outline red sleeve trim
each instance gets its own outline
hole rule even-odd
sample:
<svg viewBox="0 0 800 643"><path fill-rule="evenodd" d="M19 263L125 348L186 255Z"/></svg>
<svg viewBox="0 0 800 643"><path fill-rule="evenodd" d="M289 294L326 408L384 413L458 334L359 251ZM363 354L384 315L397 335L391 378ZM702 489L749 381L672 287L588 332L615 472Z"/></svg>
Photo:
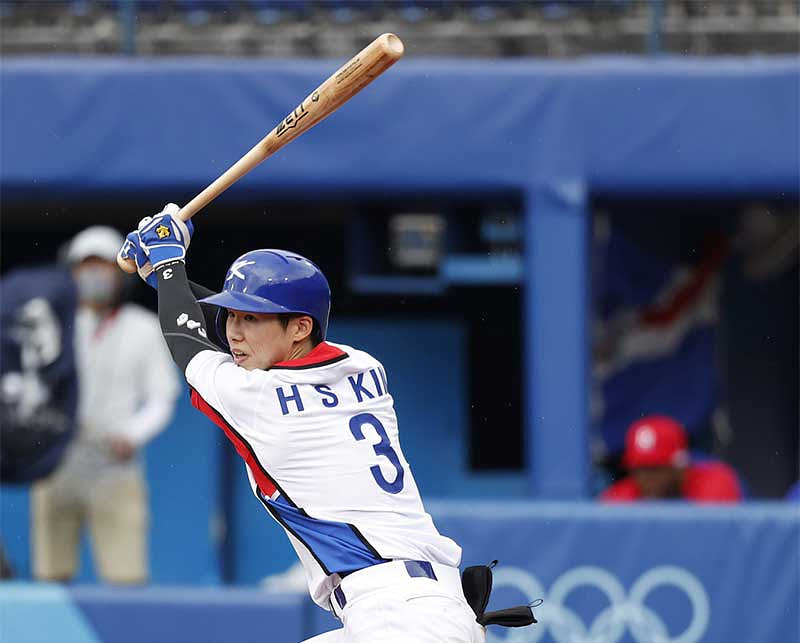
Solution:
<svg viewBox="0 0 800 643"><path fill-rule="evenodd" d="M303 357L298 359L279 362L271 367L273 369L306 369L331 364L347 358L349 356L344 351L325 342L322 342L313 349L310 353Z"/></svg>
<svg viewBox="0 0 800 643"><path fill-rule="evenodd" d="M192 405L204 414L221 429L233 444L237 452L243 459L255 478L259 491L269 499L279 488L267 473L257 458L254 451L250 445L218 412L205 401L195 389L190 388Z"/></svg>

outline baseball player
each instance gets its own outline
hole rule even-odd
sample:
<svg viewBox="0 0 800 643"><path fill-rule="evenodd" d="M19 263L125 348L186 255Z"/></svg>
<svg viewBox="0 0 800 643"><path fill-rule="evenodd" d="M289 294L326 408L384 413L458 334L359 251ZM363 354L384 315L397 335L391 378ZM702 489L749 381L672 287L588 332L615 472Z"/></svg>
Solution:
<svg viewBox="0 0 800 643"><path fill-rule="evenodd" d="M234 261L227 272L222 292L215 294L188 281L184 262L193 227L173 216L179 208L171 204L156 216L143 219L137 231L129 234L120 256L135 259L141 276L158 290L159 319L171 354L189 382L193 404L221 428L245 462L254 495L269 514L284 528L304 567L311 596L318 605L333 612L345 627L316 637L313 641L471 643L485 641L485 632L465 598L459 571L461 548L452 540L440 534L423 506L412 472L400 447L397 422L387 375L381 363L362 350L326 341L331 294L325 276L311 261L293 252L266 249L250 251Z"/></svg>

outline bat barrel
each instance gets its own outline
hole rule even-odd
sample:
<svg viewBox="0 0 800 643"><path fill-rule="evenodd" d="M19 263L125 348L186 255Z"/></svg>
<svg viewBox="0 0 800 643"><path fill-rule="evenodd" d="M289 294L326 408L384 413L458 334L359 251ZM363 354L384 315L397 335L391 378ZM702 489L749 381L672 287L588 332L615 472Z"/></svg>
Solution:
<svg viewBox="0 0 800 643"><path fill-rule="evenodd" d="M375 40L379 43L378 44L386 55L396 60L402 56L404 52L404 45L399 37L392 33L384 33Z"/></svg>

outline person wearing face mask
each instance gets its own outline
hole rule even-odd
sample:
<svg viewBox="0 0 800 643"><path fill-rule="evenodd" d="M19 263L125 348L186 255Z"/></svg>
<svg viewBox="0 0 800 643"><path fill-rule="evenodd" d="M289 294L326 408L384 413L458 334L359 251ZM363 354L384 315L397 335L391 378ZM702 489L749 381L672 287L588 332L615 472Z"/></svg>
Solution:
<svg viewBox="0 0 800 643"><path fill-rule="evenodd" d="M115 264L116 251L124 239L115 229L94 225L77 234L68 245L65 256L77 290L79 302L73 336L79 385L77 434L58 469L51 475L35 483L32 490L33 572L38 580L67 582L76 573L81 529L87 525L91 538L93 559L98 576L105 582L117 584L142 584L148 580L147 543L148 521L147 492L139 452L144 445L168 425L180 387L178 378L162 337L156 316L140 307L122 301L123 276ZM140 347L148 346L146 355Z"/></svg>

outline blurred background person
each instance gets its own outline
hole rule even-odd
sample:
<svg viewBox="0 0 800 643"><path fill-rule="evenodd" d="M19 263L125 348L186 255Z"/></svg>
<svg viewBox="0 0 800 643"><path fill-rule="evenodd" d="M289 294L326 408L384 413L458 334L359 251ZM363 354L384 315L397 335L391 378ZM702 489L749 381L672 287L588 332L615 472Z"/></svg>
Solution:
<svg viewBox="0 0 800 643"><path fill-rule="evenodd" d="M669 417L652 415L633 423L626 433L623 463L630 475L612 485L602 493L601 500L608 502L623 502L641 500L657 500L680 499L699 502L736 502L742 500L742 492L736 472L729 466L721 461L696 458L692 460L689 453L686 432L682 425Z"/></svg>
<svg viewBox="0 0 800 643"><path fill-rule="evenodd" d="M35 483L32 491L33 569L36 579L51 581L68 581L75 575L82 527L88 523L97 575L107 583L140 584L148 580L148 510L147 491L138 452L148 441L167 426L180 388L154 315L133 304L122 303L123 277L114 260L123 240L119 233L110 227L92 226L75 235L65 252L77 289L79 302L74 331L79 390L77 435L62 463L52 475Z"/></svg>

